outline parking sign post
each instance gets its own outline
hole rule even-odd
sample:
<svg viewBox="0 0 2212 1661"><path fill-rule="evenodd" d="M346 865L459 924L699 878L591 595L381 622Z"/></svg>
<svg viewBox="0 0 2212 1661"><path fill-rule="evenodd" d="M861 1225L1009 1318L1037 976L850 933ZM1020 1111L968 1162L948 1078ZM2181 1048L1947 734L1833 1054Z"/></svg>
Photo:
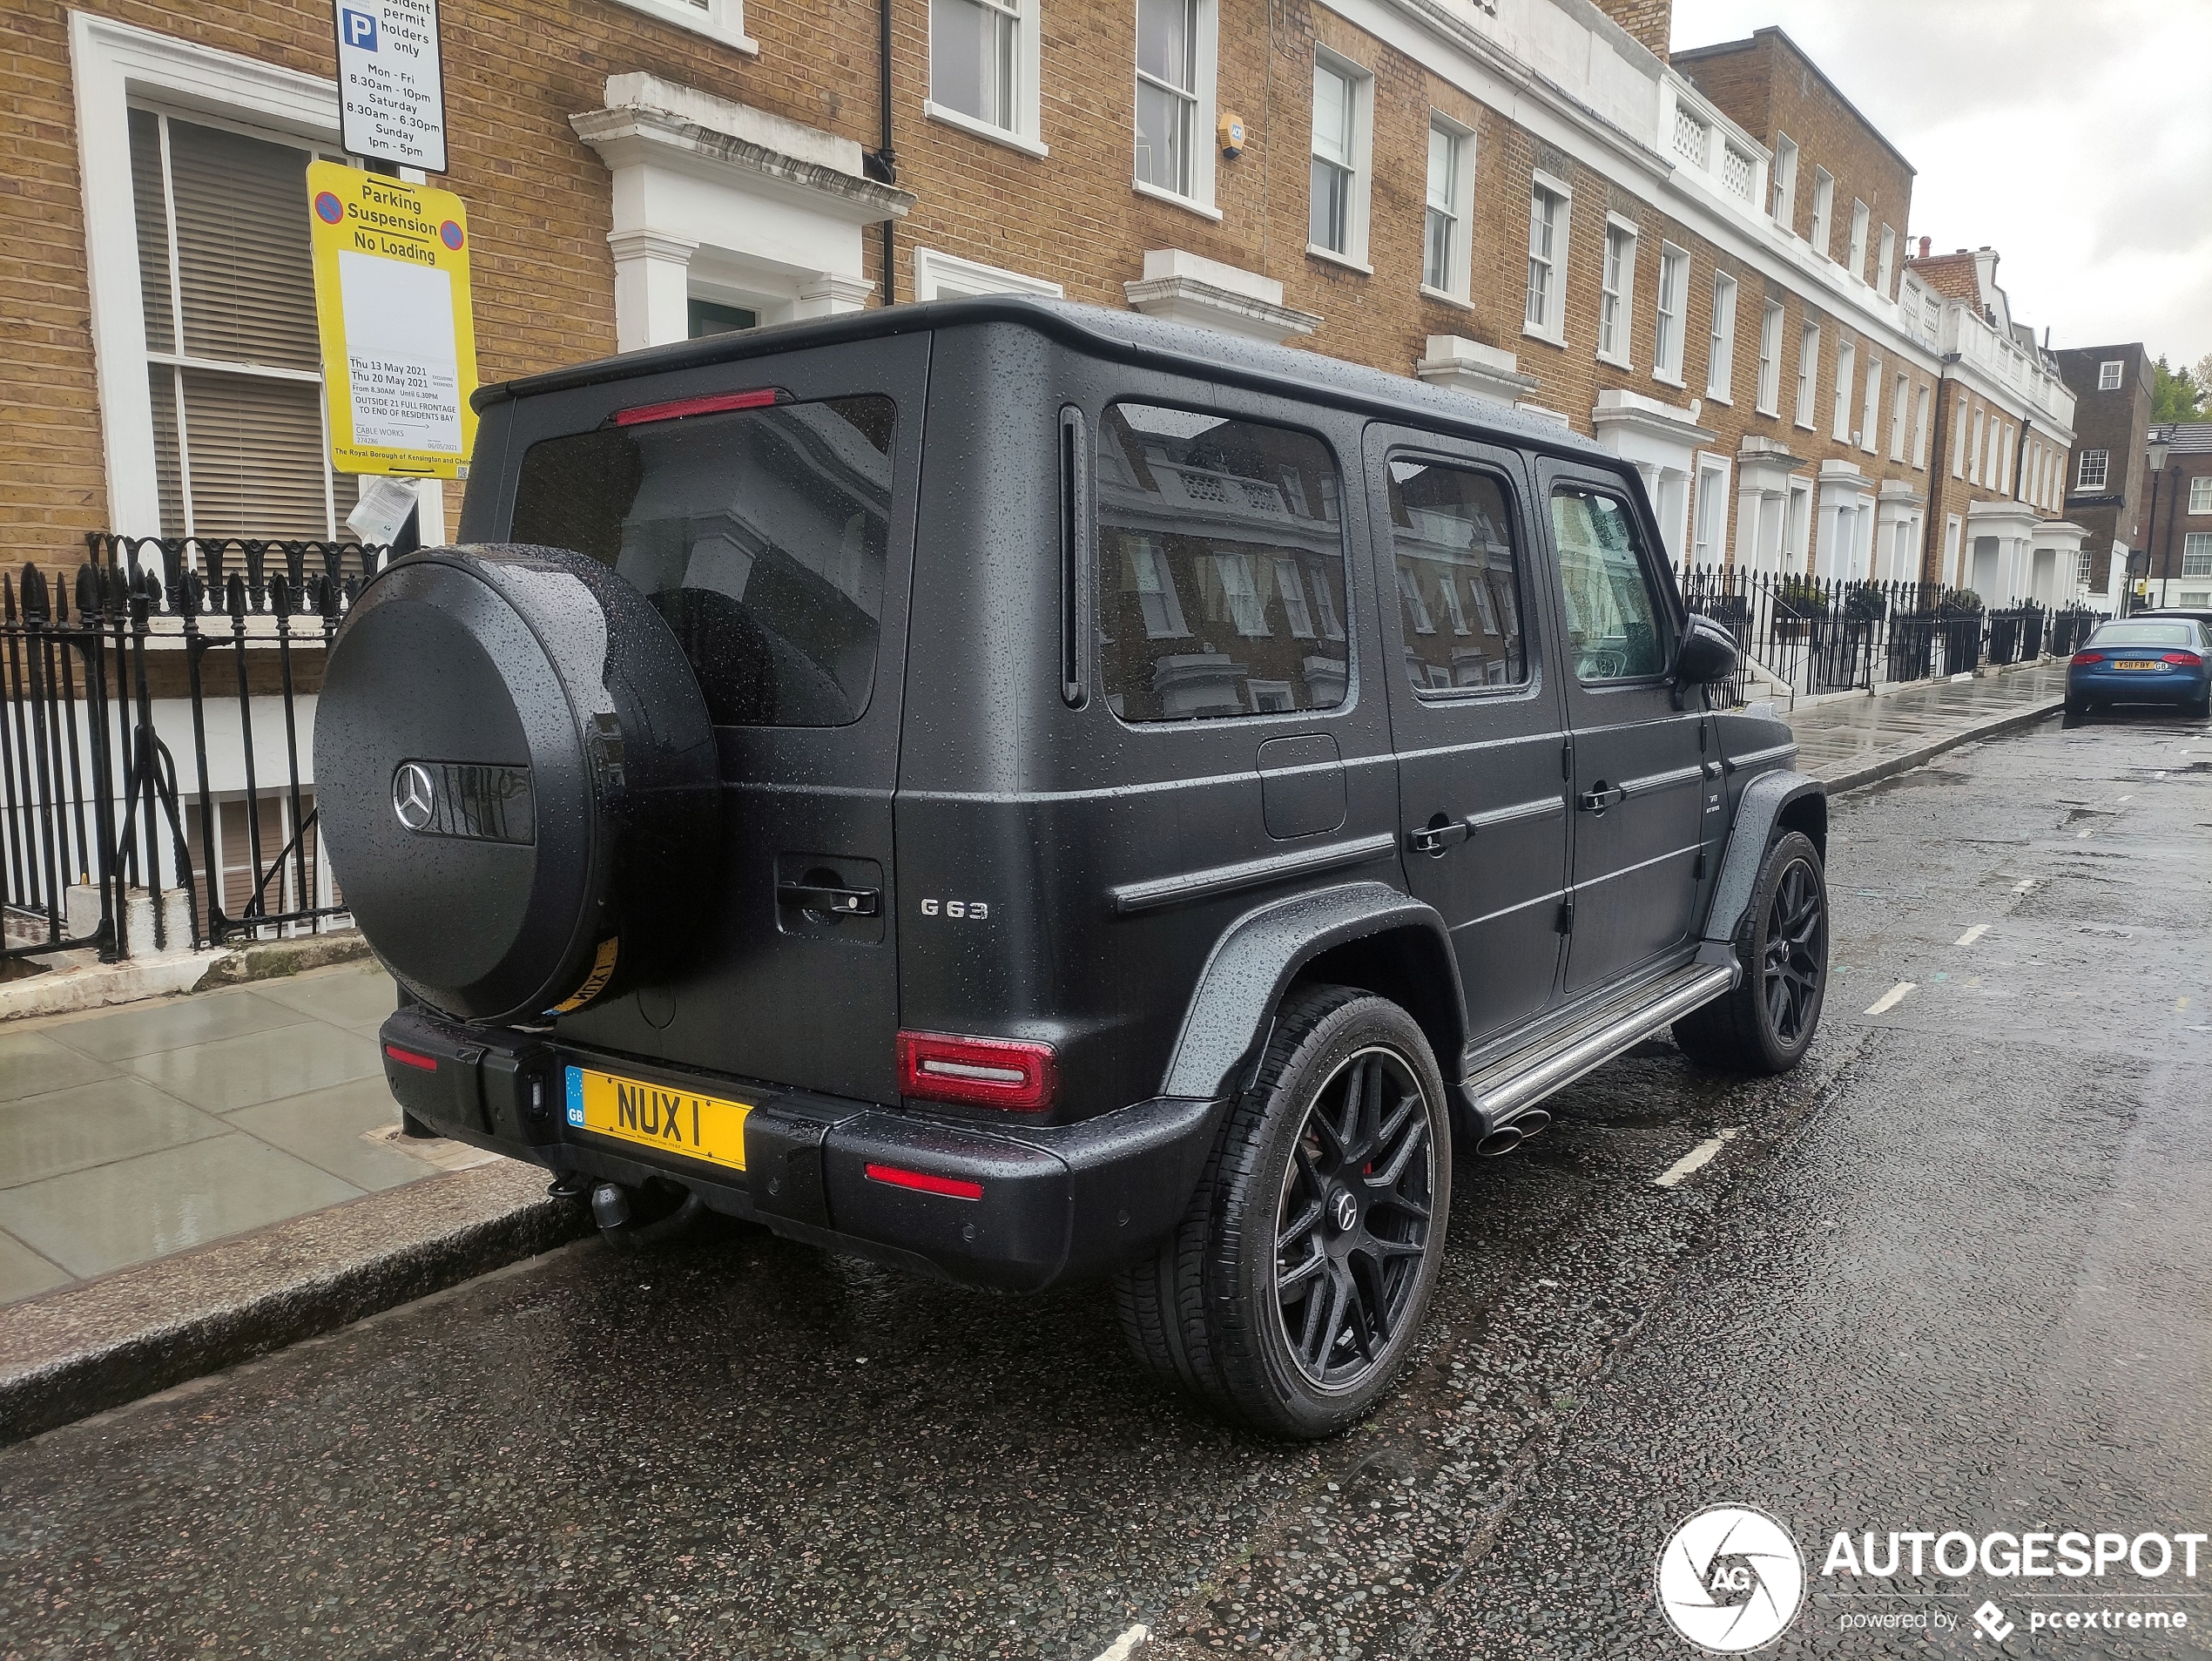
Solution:
<svg viewBox="0 0 2212 1661"><path fill-rule="evenodd" d="M439 174L447 171L446 124L436 0L334 0L343 148L370 160Z"/></svg>

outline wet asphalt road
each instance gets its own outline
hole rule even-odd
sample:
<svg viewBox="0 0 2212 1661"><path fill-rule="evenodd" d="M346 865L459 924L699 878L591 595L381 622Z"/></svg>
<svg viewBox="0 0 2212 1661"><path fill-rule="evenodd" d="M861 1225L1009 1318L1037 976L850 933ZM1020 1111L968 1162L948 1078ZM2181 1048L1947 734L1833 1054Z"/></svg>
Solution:
<svg viewBox="0 0 2212 1661"><path fill-rule="evenodd" d="M0 1655L1035 1656L1088 1661L1136 1621L1158 1633L1146 1661L1236 1651L1295 1657L1688 1655L1653 1601L1654 1557L1677 1521L1716 1500L1750 1502L1786 1522L1815 1570L1835 1529L2204 1529L2212 1515L2206 1202L2212 1198L2211 735L2200 724L2140 717L2033 729L1837 801L1831 854L1837 971L1819 1042L1797 1074L1750 1086L1703 1073L1657 1042L1555 1098L1556 1127L1509 1158L1460 1164L1446 1277L1421 1361L1392 1405L1338 1443L1290 1450L1233 1434L1151 1389L1125 1358L1103 1288L1013 1301L940 1288L752 1234L670 1261L574 1247L244 1367L0 1452ZM2030 1637L2016 1583L1917 1582L1952 1597L1840 1600L1818 1579L1781 1654L1993 1653L1966 1616L1993 1590L2020 1624L2006 1653L2158 1654L2194 1651L2197 1636ZM1962 1624L1947 1636L1839 1631L1842 1616L1867 1609L1946 1610ZM2114 1607L2212 1610L2206 1577ZM1653 1178L1723 1130L1719 1155L1673 1188ZM1915 989L1879 1017L1859 1013L1905 981Z"/></svg>

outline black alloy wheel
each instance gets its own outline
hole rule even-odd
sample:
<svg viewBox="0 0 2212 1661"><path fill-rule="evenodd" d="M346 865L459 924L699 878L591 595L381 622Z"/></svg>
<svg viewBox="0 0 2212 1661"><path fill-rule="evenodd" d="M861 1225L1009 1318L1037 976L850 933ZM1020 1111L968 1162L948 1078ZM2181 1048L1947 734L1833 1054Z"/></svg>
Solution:
<svg viewBox="0 0 2212 1661"><path fill-rule="evenodd" d="M1396 1333L1418 1282L1432 1223L1435 1155L1420 1083L1403 1057L1386 1047L1361 1050L1341 1064L1314 1097L1284 1175L1276 1238L1276 1294L1285 1339L1298 1367L1314 1385L1331 1391L1353 1388L1375 1367Z"/></svg>
<svg viewBox="0 0 2212 1661"><path fill-rule="evenodd" d="M1676 1043L1692 1058L1716 1068L1755 1074L1778 1074L1796 1066L1811 1043L1824 1003L1828 965L1828 906L1820 852L1806 835L1791 830L1775 839L1765 854L1756 888L1735 939L1735 955L1743 970L1734 989L1674 1023Z"/></svg>
<svg viewBox="0 0 2212 1661"><path fill-rule="evenodd" d="M1825 925L1824 896L1817 873L1809 862L1798 859L1785 868L1770 901L1765 931L1764 995L1775 1036L1786 1044L1798 1045L1817 1010L1825 960Z"/></svg>
<svg viewBox="0 0 2212 1661"><path fill-rule="evenodd" d="M1346 1430L1381 1401L1407 1363L1440 1275L1451 1200L1451 1128L1442 1079L1423 1028L1399 1004L1357 988L1311 984L1285 996L1253 1080L1232 1104L1179 1225L1116 1278L1116 1303L1131 1349L1151 1371L1247 1427L1269 1435L1311 1441Z"/></svg>

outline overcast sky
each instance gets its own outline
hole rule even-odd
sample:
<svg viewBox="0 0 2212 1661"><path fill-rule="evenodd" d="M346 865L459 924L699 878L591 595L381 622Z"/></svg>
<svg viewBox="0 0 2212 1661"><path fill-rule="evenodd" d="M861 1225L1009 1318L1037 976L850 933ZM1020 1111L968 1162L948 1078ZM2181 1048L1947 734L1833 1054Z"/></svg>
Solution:
<svg viewBox="0 0 2212 1661"><path fill-rule="evenodd" d="M2141 341L2179 368L2212 351L2212 0L1675 0L1673 45L1679 49L1746 37L1757 27L1779 24L1916 168L1910 235L1931 237L1935 253L1988 244L2002 256L1997 279L2011 296L2016 320L2050 331L2054 348Z"/></svg>

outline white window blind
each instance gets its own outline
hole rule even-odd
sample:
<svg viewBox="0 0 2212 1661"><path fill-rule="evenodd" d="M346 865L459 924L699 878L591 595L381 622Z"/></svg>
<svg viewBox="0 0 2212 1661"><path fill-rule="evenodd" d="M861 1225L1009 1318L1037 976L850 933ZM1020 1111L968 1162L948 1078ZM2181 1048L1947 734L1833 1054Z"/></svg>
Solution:
<svg viewBox="0 0 2212 1661"><path fill-rule="evenodd" d="M325 538L337 534L337 520L354 502L354 487L329 473L322 416L320 364L307 233L305 175L310 151L142 109L132 111L129 133L163 534L171 536Z"/></svg>
<svg viewBox="0 0 2212 1661"><path fill-rule="evenodd" d="M1784 307L1780 303L1769 301L1763 309L1760 337L1757 405L1760 412L1770 415L1778 414L1779 353L1784 325Z"/></svg>
<svg viewBox="0 0 2212 1661"><path fill-rule="evenodd" d="M931 100L989 125L1012 131L1017 126L1017 31L1021 19L1016 7L989 0L930 0Z"/></svg>
<svg viewBox="0 0 2212 1661"><path fill-rule="evenodd" d="M1711 316L1707 395L1727 399L1732 396L1732 360L1737 284L1732 277L1716 273Z"/></svg>

